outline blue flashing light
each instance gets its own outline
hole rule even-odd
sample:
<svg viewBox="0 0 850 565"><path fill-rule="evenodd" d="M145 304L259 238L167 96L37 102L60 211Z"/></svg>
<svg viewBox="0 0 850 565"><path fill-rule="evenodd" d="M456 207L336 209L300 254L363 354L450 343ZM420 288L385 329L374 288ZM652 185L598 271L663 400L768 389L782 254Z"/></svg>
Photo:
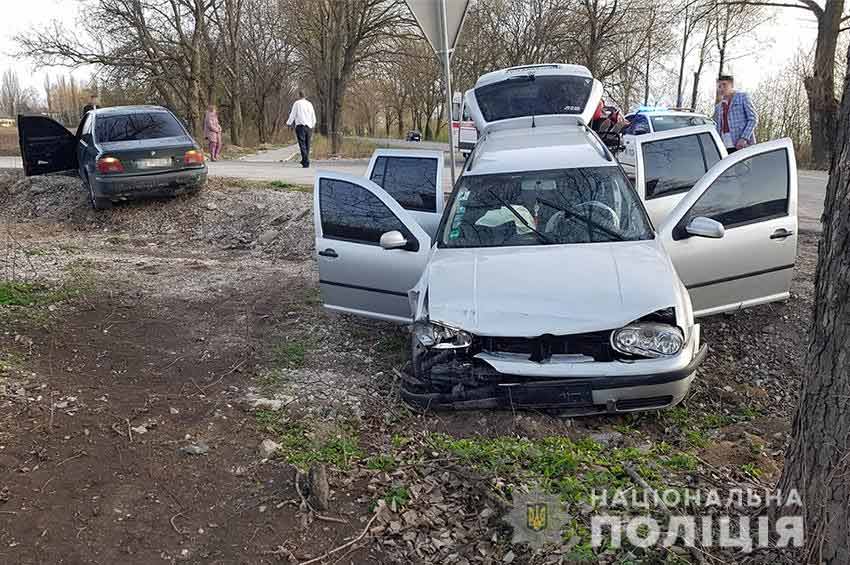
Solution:
<svg viewBox="0 0 850 565"><path fill-rule="evenodd" d="M636 113L646 113L661 112L669 110L665 107L642 106L637 109Z"/></svg>

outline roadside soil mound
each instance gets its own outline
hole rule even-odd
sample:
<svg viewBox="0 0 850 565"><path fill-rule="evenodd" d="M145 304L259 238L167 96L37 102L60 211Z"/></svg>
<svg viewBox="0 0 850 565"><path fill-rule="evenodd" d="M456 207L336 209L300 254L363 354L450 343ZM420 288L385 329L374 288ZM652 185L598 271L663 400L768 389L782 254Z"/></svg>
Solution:
<svg viewBox="0 0 850 565"><path fill-rule="evenodd" d="M172 198L123 203L108 211L95 211L90 207L85 190L77 177L57 176L24 177L20 171L0 171L0 220L15 223L41 222L65 224L78 230L117 233L142 240L153 238L181 239L186 242L206 243L225 249L255 249L279 258L302 259L310 257L313 247L312 196L303 192L229 186L225 179L210 179L206 187L196 194Z"/></svg>

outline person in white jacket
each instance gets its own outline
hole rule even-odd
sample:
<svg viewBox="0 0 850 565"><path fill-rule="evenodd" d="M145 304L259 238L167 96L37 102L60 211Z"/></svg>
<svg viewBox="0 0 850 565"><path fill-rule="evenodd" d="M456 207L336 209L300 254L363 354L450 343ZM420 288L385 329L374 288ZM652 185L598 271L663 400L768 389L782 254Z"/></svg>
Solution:
<svg viewBox="0 0 850 565"><path fill-rule="evenodd" d="M310 163L309 156L312 131L315 126L316 120L316 116L312 103L307 99L302 91L298 91L298 99L293 105L287 123L288 127L294 127L301 155L301 163L303 168L308 168Z"/></svg>

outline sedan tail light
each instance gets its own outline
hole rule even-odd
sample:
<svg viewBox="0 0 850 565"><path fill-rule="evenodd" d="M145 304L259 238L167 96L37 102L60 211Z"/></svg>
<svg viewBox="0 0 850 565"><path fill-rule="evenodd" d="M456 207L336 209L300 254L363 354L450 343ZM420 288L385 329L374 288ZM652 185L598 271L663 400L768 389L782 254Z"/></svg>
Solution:
<svg viewBox="0 0 850 565"><path fill-rule="evenodd" d="M120 160L114 157L103 157L97 161L96 166L98 172L103 174L120 173L124 173L124 168Z"/></svg>
<svg viewBox="0 0 850 565"><path fill-rule="evenodd" d="M205 159L203 152L196 150L190 150L185 153L184 158L184 165L199 165L203 164Z"/></svg>

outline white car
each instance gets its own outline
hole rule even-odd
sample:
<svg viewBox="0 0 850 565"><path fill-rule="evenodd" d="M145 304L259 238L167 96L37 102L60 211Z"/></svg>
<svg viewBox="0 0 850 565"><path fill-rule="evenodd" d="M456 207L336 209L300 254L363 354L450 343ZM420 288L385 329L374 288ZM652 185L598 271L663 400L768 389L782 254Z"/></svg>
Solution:
<svg viewBox="0 0 850 565"><path fill-rule="evenodd" d="M635 112L624 116L629 123L621 132L625 135L640 135L665 131L680 128L704 125L714 125L713 120L706 116L687 110L673 110L661 108L642 108Z"/></svg>
<svg viewBox="0 0 850 565"><path fill-rule="evenodd" d="M444 209L437 174L443 170L442 154L417 154L399 151L374 157L368 176L385 188L366 178L319 171L316 176L314 217L322 299L327 309L411 325L412 372L404 380L401 393L408 402L421 407L503 407L551 409L570 414L610 413L663 408L682 400L706 351L695 317L788 298L796 253L797 168L792 143L786 139L755 145L714 163L654 227L641 198L646 196L632 187L622 168L579 115L496 119L487 124ZM411 175L427 175L427 182L407 182ZM388 176L375 168L408 170ZM638 162L647 147L635 146ZM676 165L675 144L668 159Z"/></svg>

